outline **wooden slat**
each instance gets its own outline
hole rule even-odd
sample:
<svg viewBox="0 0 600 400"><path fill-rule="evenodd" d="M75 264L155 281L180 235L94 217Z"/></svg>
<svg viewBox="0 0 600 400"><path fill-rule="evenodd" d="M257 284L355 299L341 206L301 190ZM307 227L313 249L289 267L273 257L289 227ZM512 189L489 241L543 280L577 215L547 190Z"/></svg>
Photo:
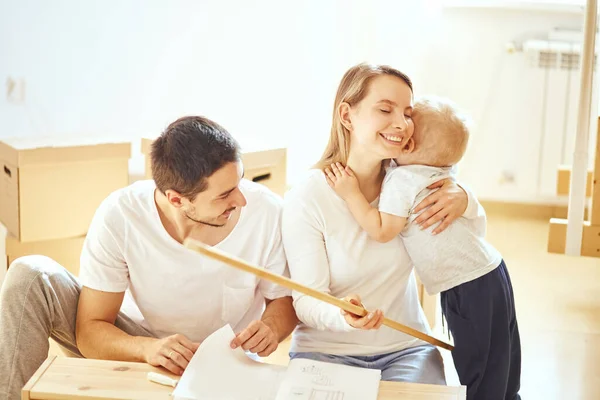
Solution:
<svg viewBox="0 0 600 400"><path fill-rule="evenodd" d="M31 399L30 395L31 391L40 379L55 360L57 356L52 356L47 358L44 362L32 376L25 385L22 389L21 394L22 392L21 399L24 400L29 400Z"/></svg>
<svg viewBox="0 0 600 400"><path fill-rule="evenodd" d="M350 313L361 316L367 315L368 311L362 307L357 306L328 294L303 285L290 279L274 273L260 267L252 265L241 259L228 254L217 248L208 246L200 242L188 238L184 241L184 245L190 249L209 257L241 270L255 275L262 279L265 279L284 287L304 294L342 309ZM389 327L439 347L449 350L453 350L453 346L424 333L388 318L384 318L383 324Z"/></svg>

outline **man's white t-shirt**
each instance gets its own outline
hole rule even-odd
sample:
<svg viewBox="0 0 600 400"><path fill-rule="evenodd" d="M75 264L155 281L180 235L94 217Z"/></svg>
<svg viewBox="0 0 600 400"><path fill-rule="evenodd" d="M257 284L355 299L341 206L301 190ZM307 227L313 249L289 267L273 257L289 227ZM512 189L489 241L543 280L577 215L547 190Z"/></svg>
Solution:
<svg viewBox="0 0 600 400"><path fill-rule="evenodd" d="M243 329L252 321L261 318L265 300L291 295L289 290L201 255L185 247L170 236L161 222L154 198L155 184L153 180L137 182L113 193L98 208L87 235L81 257L80 282L91 289L109 292L127 292L121 310L160 339L179 332L195 342L200 342L227 323L237 332ZM239 187L247 200L236 225L230 234L215 247L251 263L265 268L272 272L289 276L281 238L281 222L282 200L263 186L243 179Z"/></svg>
<svg viewBox="0 0 600 400"><path fill-rule="evenodd" d="M413 212L414 208L435 189L428 189L429 185L453 175L452 167L443 168L420 165L407 165L388 168L383 184L378 211L398 216L408 218L407 223L401 234L404 244L419 276L428 294L433 295L478 278L495 269L502 260L500 253L485 240L486 228L486 217L484 209L477 203L477 213L475 218L468 219L463 216L455 220L442 232L436 235L431 233L437 224L424 230L412 222L419 215Z"/></svg>

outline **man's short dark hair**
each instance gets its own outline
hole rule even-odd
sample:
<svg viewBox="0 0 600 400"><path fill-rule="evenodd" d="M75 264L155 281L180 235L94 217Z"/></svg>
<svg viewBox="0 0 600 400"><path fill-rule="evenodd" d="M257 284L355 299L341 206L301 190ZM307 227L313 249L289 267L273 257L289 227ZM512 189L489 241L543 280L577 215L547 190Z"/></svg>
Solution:
<svg viewBox="0 0 600 400"><path fill-rule="evenodd" d="M228 163L240 161L240 152L239 145L225 129L215 122L200 116L187 116L179 119L170 124L162 134L153 142L151 152L151 162L152 174L157 187L164 194L168 189L175 190L184 197L193 200L197 194L207 189L207 178Z"/></svg>

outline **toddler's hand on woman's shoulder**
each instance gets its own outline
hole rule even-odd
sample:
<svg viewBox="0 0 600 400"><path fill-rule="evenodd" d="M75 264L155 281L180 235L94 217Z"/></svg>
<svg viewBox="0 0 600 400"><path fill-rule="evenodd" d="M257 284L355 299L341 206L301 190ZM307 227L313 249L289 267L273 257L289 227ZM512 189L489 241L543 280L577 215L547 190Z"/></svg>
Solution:
<svg viewBox="0 0 600 400"><path fill-rule="evenodd" d="M360 193L360 189L358 184L358 180L352 171L348 166L344 167L341 163L333 163L330 167L326 167L324 171L328 184L332 187L339 196L346 200L353 195Z"/></svg>

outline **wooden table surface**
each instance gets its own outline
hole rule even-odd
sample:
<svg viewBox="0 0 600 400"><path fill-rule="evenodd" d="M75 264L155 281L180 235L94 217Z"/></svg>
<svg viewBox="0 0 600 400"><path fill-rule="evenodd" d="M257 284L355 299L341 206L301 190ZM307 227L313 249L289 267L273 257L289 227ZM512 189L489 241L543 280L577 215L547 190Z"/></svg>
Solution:
<svg viewBox="0 0 600 400"><path fill-rule="evenodd" d="M139 400L172 400L171 394L174 388L154 383L147 380L147 373L152 371L175 377L162 369L156 368L144 363L138 363L59 357L53 357L48 358L26 384L22 392L22 400L38 399L43 400L57 399L116 400L128 399ZM462 400L466 398L466 390L465 386L457 387L381 381L378 400L391 400L395 399L410 400Z"/></svg>

